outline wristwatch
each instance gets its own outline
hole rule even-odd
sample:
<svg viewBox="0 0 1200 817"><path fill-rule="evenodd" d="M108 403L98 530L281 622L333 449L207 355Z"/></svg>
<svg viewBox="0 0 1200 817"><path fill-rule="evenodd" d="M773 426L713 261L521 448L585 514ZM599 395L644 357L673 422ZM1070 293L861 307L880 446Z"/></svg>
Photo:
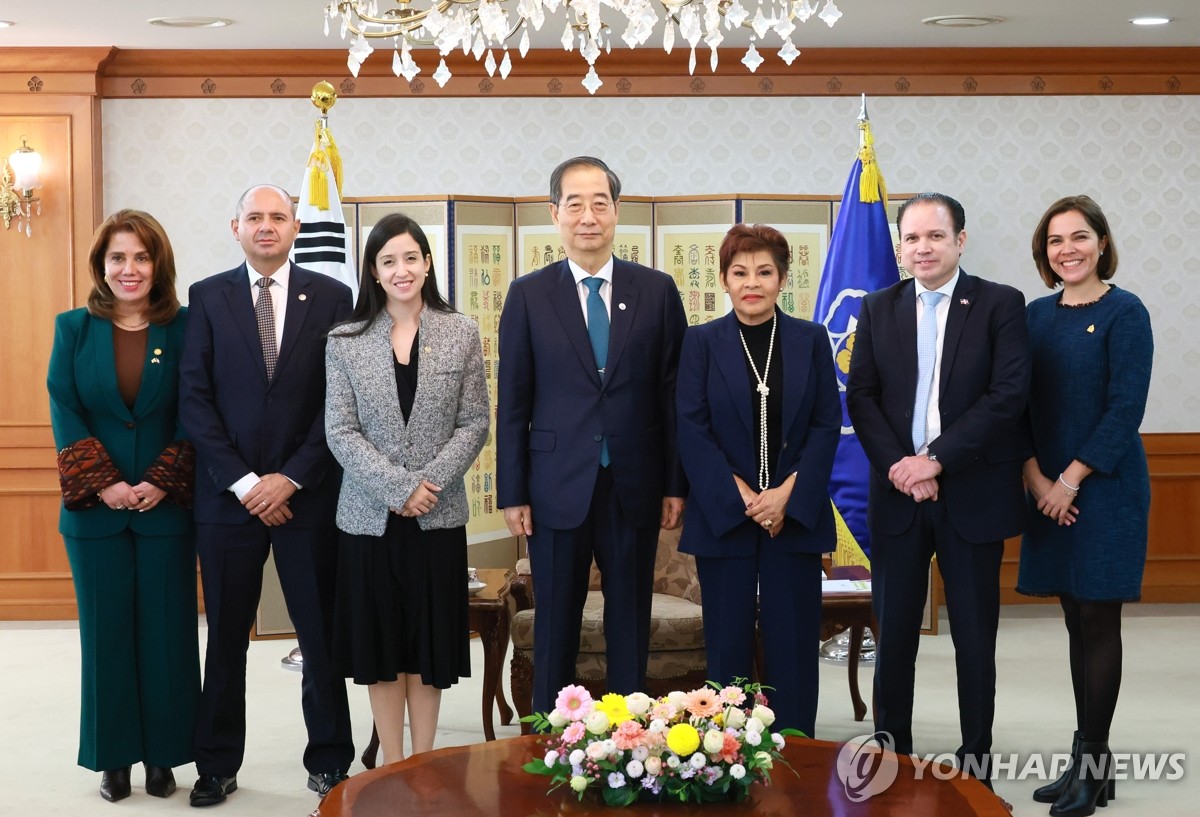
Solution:
<svg viewBox="0 0 1200 817"><path fill-rule="evenodd" d="M939 462L938 457L935 453L929 451L926 455L928 460L932 462Z"/></svg>

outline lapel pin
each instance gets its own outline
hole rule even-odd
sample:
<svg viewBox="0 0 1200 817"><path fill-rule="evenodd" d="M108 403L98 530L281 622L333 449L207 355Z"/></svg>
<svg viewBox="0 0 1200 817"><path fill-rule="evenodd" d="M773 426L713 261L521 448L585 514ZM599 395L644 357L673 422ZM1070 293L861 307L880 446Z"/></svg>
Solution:
<svg viewBox="0 0 1200 817"><path fill-rule="evenodd" d="M153 364L158 364L162 361L157 357L153 357L151 360L152 365Z"/></svg>
<svg viewBox="0 0 1200 817"><path fill-rule="evenodd" d="M154 355L159 355L163 354L163 350L160 348L155 348L153 351Z"/></svg>
<svg viewBox="0 0 1200 817"><path fill-rule="evenodd" d="M1087 326L1086 332L1090 333L1094 333L1095 329L1095 328L1094 324Z"/></svg>
<svg viewBox="0 0 1200 817"><path fill-rule="evenodd" d="M618 304L618 308L621 310L626 310L626 304L622 302Z"/></svg>
<svg viewBox="0 0 1200 817"><path fill-rule="evenodd" d="M960 300L960 304L965 306L969 305L969 301L967 298L963 298L961 299Z"/></svg>
<svg viewBox="0 0 1200 817"><path fill-rule="evenodd" d="M302 293L298 296L298 300L303 301L307 299L307 295Z"/></svg>
<svg viewBox="0 0 1200 817"><path fill-rule="evenodd" d="M424 351L426 354L431 353L432 350L430 346L424 346Z"/></svg>

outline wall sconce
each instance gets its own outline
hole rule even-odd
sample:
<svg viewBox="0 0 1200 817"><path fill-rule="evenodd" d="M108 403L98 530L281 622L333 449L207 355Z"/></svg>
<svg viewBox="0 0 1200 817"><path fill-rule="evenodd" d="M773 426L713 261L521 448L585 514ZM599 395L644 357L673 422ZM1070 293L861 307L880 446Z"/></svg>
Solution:
<svg viewBox="0 0 1200 817"><path fill-rule="evenodd" d="M7 162L0 177L0 217L4 222L5 230L9 229L12 219L17 219L18 232L22 231L22 226L27 237L31 236L32 216L41 214L40 198L33 196L34 188L39 186L39 172L42 159L40 155L26 144L25 137L21 136L22 145L9 155Z"/></svg>

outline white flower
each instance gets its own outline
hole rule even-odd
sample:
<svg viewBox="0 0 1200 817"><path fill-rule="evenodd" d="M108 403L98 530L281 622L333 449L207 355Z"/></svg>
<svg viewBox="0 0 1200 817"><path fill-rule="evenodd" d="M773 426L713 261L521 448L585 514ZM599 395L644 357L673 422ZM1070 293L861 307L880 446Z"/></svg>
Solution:
<svg viewBox="0 0 1200 817"><path fill-rule="evenodd" d="M660 774L662 769L662 762L660 758L651 756L646 758L644 762L644 768L647 774L652 776L656 776Z"/></svg>
<svg viewBox="0 0 1200 817"><path fill-rule="evenodd" d="M643 745L635 746L631 751L631 757L635 760L642 762L646 761L649 755L649 751L647 747Z"/></svg>
<svg viewBox="0 0 1200 817"><path fill-rule="evenodd" d="M610 788L622 788L626 783L624 776L618 772L611 772L607 778L607 783Z"/></svg>
<svg viewBox="0 0 1200 817"><path fill-rule="evenodd" d="M768 727L775 721L775 713L768 707L764 705L756 705L752 711L752 715Z"/></svg>
<svg viewBox="0 0 1200 817"><path fill-rule="evenodd" d="M596 761L604 759L607 755L603 741L597 741L588 745L585 750L587 758Z"/></svg>
<svg viewBox="0 0 1200 817"><path fill-rule="evenodd" d="M742 779L746 773L745 767L739 763L732 764L729 769L729 773L732 778L736 780Z"/></svg>
<svg viewBox="0 0 1200 817"><path fill-rule="evenodd" d="M651 733L660 733L667 730L667 722L662 719L653 719L648 728Z"/></svg>
<svg viewBox="0 0 1200 817"><path fill-rule="evenodd" d="M745 731L750 732L761 733L766 728L763 722L756 717L750 717L745 724Z"/></svg>
<svg viewBox="0 0 1200 817"><path fill-rule="evenodd" d="M609 721L607 714L599 710L595 710L588 715L585 720L585 726L588 732L597 735L603 734L608 731Z"/></svg>
<svg viewBox="0 0 1200 817"><path fill-rule="evenodd" d="M574 792L581 793L587 788L589 782L587 777L580 775L574 775L570 781L570 786Z"/></svg>
<svg viewBox="0 0 1200 817"><path fill-rule="evenodd" d="M675 706L677 710L681 710L685 707L683 705L686 697L685 693L678 691L672 691L667 696L668 701Z"/></svg>
<svg viewBox="0 0 1200 817"><path fill-rule="evenodd" d="M769 753L765 751L760 751L755 754L755 759L759 767L765 770L769 770L773 768L773 761Z"/></svg>
<svg viewBox="0 0 1200 817"><path fill-rule="evenodd" d="M771 739L775 746L778 750L782 750L785 745L785 739L782 735L778 733L771 734Z"/></svg>
<svg viewBox="0 0 1200 817"><path fill-rule="evenodd" d="M724 734L720 731L714 729L708 731L704 734L703 743L704 750L710 754L718 754L721 750L724 744Z"/></svg>
<svg viewBox="0 0 1200 817"><path fill-rule="evenodd" d="M636 692L626 696L626 705L632 715L639 717L646 714L653 703L653 699L641 692Z"/></svg>
<svg viewBox="0 0 1200 817"><path fill-rule="evenodd" d="M681 760L677 755L673 754L669 754L666 761L668 766L673 769L678 768L681 764Z"/></svg>
<svg viewBox="0 0 1200 817"><path fill-rule="evenodd" d="M608 738L602 742L604 746L605 754L610 757L618 756L619 752L617 748L615 740Z"/></svg>
<svg viewBox="0 0 1200 817"><path fill-rule="evenodd" d="M559 758L559 753L553 750L546 753L544 760L545 766L551 767L555 765Z"/></svg>
<svg viewBox="0 0 1200 817"><path fill-rule="evenodd" d="M571 752L568 759L572 766L576 766L581 765L586 757L585 750L577 748Z"/></svg>
<svg viewBox="0 0 1200 817"><path fill-rule="evenodd" d="M743 728L746 722L746 715L743 709L736 707L727 707L725 715L725 725L730 728L739 729Z"/></svg>
<svg viewBox="0 0 1200 817"><path fill-rule="evenodd" d="M561 729L568 723L566 716L556 708L550 711L547 717L549 722L552 727Z"/></svg>
<svg viewBox="0 0 1200 817"><path fill-rule="evenodd" d="M698 752L692 755L688 762L693 769L701 769L706 765L707 759L702 753Z"/></svg>
<svg viewBox="0 0 1200 817"><path fill-rule="evenodd" d="M744 737L746 743L752 746L758 746L762 739L760 733L752 730L747 730Z"/></svg>
<svg viewBox="0 0 1200 817"><path fill-rule="evenodd" d="M637 760L630 760L625 767L625 772L631 778L635 779L641 777L644 771L644 767L642 763Z"/></svg>

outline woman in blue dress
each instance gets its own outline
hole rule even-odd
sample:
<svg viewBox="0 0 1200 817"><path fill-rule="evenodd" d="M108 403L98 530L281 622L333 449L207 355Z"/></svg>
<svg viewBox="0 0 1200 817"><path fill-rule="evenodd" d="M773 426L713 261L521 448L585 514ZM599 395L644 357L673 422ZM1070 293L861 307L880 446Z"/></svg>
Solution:
<svg viewBox="0 0 1200 817"><path fill-rule="evenodd" d="M1034 452L1023 468L1029 496L1029 518L1022 543L1018 590L1029 595L1058 597L1065 615L1076 715L1072 765L1060 779L1035 791L1034 800L1052 803L1050 815L1089 815L1115 795L1107 737L1121 686L1121 604L1139 599L1146 552L1150 490L1147 462L1139 434L1150 380L1153 342L1148 312L1138 297L1109 283L1117 268L1117 253L1106 218L1097 204L1087 196L1072 196L1057 201L1044 213L1032 240L1033 257L1046 287L1062 290L1032 302L1026 308L1033 361L1029 414Z"/></svg>

